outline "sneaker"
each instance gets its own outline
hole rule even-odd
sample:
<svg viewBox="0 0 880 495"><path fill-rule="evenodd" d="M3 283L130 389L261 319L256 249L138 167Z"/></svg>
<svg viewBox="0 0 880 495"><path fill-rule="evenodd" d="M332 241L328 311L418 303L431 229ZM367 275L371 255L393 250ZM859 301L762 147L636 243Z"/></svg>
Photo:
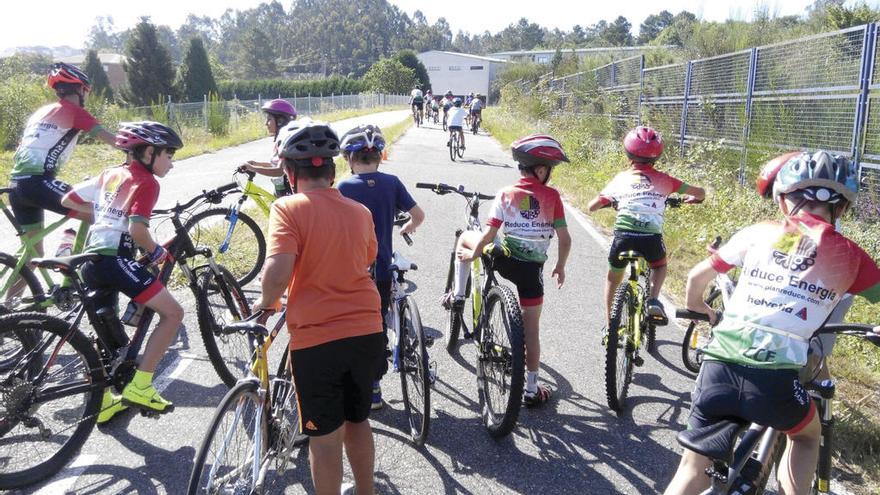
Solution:
<svg viewBox="0 0 880 495"><path fill-rule="evenodd" d="M451 140L448 140L446 146L449 147L451 146Z"/></svg>
<svg viewBox="0 0 880 495"><path fill-rule="evenodd" d="M343 482L340 489L340 495L355 495L355 486L353 483L347 482Z"/></svg>
<svg viewBox="0 0 880 495"><path fill-rule="evenodd" d="M383 406L382 396L380 382L376 381L373 385L372 394L371 410L380 410Z"/></svg>
<svg viewBox="0 0 880 495"><path fill-rule="evenodd" d="M173 403L161 397L156 389L151 385L144 389L137 387L132 381L124 389L122 395L122 401L125 405L163 414L170 412L174 409Z"/></svg>
<svg viewBox="0 0 880 495"><path fill-rule="evenodd" d="M668 318L665 312L665 309L663 305L657 298L652 298L647 300L647 312L650 317L661 322L668 322Z"/></svg>
<svg viewBox="0 0 880 495"><path fill-rule="evenodd" d="M531 393L527 391L524 393L523 400L524 404L528 407L536 407L542 405L548 401L552 395L552 392L548 389L539 385L538 385L535 392Z"/></svg>
<svg viewBox="0 0 880 495"><path fill-rule="evenodd" d="M124 404L123 404L121 396L112 393L109 388L105 389L101 404L101 408L97 418L97 424L104 424L111 420L116 414L129 408Z"/></svg>

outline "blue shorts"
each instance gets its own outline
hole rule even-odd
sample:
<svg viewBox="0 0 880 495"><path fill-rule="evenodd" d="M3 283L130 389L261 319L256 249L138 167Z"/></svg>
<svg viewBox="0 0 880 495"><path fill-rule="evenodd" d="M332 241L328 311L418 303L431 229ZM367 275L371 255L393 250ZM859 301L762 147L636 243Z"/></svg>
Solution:
<svg viewBox="0 0 880 495"><path fill-rule="evenodd" d="M48 175L13 177L10 183L11 192L9 197L11 209L17 221L22 227L26 231L42 228L44 220L44 210L49 210L64 215L73 216L75 212L61 205L61 199L72 187L66 183Z"/></svg>
<svg viewBox="0 0 880 495"><path fill-rule="evenodd" d="M164 288L162 282L148 269L147 265L143 265L132 259L121 256L102 255L98 261L84 263L82 270L83 280L91 290L104 289L110 289L121 292L137 303L144 304L150 300Z"/></svg>

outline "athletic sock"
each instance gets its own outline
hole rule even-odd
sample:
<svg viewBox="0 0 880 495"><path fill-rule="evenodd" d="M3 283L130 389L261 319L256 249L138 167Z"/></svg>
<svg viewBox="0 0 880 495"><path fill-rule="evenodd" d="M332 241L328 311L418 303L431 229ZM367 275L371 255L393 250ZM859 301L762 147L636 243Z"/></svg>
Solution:
<svg viewBox="0 0 880 495"><path fill-rule="evenodd" d="M137 370L132 381L135 387L143 390L151 386L154 372L148 372Z"/></svg>
<svg viewBox="0 0 880 495"><path fill-rule="evenodd" d="M470 262L464 262L456 258L455 263L456 273L455 271L454 297L461 298L465 297L466 285L470 270Z"/></svg>
<svg viewBox="0 0 880 495"><path fill-rule="evenodd" d="M526 392L530 394L538 393L537 392L538 371L527 371L527 377Z"/></svg>

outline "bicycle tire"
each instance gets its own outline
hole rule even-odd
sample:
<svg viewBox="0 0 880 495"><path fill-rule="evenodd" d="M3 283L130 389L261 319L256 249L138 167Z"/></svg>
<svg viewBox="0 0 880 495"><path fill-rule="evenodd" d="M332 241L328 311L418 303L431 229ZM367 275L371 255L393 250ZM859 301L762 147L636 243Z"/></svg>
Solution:
<svg viewBox="0 0 880 495"><path fill-rule="evenodd" d="M250 463L254 454L254 433L256 429L257 410L264 407L259 397L259 382L255 379L240 382L227 392L216 409L210 423L209 428L198 450L186 492L190 495L204 493L227 493L227 491L209 491L204 489L214 480L202 478L220 475L228 476L230 472L240 471L244 475L243 479L236 477L230 485L228 493L255 493L257 480L250 468ZM222 448L217 448L215 454L244 453L244 455L226 465L226 460L209 459L216 439ZM262 459L268 446L267 437L267 423L264 413L260 422L261 448L259 454ZM227 413L232 413L233 424L225 430L223 423ZM245 449L228 448L240 440ZM250 486L250 490L242 492L244 485ZM241 424L245 428L237 428Z"/></svg>
<svg viewBox="0 0 880 495"><path fill-rule="evenodd" d="M195 246L204 246L210 248L217 262L227 266L241 286L245 286L256 278L264 265L266 254L266 242L265 237L258 223L250 216L244 212L240 211L228 249L221 254L220 247L227 234L229 226L229 207L214 207L197 212L186 223L184 227L191 238ZM255 246L256 253L252 252Z"/></svg>
<svg viewBox="0 0 880 495"><path fill-rule="evenodd" d="M633 360L630 354L633 352L633 348L630 328L636 323L632 321L635 317L635 298L629 285L625 283L616 290L612 306L611 320L609 325L606 346L605 381L607 402L610 408L616 412L621 412L625 406L629 384L631 380L633 367Z"/></svg>
<svg viewBox="0 0 880 495"><path fill-rule="evenodd" d="M0 464L0 490L9 490L33 484L49 477L61 470L77 453L88 438L95 426L105 383L104 371L99 356L87 337L78 330L70 331L66 321L38 312L18 312L0 317L0 336L10 334L33 335L38 329L41 339L37 346L48 343L45 354L24 354L19 359L34 359L33 363L25 363L18 372L18 379L12 376L17 366L10 367L0 375L0 396L9 397L22 393L32 396L26 387L35 387L34 393L43 387L56 389L60 386L73 386L72 379L81 378L81 385L92 385L83 391L59 396L47 401L36 407L32 404L16 404L11 401L0 402L0 424L4 425L0 433L0 443L7 452L6 444L15 445L14 452L34 456L36 465L12 469L14 463L11 458ZM18 410L18 405L25 409L17 412L38 420L52 436L48 438L30 433L33 429L22 424L20 418L13 418L12 410ZM43 357L53 356L52 364L40 383L32 383L49 361ZM24 439L15 438L19 425L26 430L20 434ZM51 341L66 339L61 347ZM46 383L54 378L59 379L59 383ZM41 450L39 444L44 444L49 447ZM59 409L46 411L54 405Z"/></svg>
<svg viewBox="0 0 880 495"><path fill-rule="evenodd" d="M405 412L409 429L410 436L414 445L423 446L428 435L430 422L430 373L424 333L418 309L414 300L411 296L406 296L401 303L400 312L400 319L401 329L398 342L398 347L401 387Z"/></svg>
<svg viewBox="0 0 880 495"><path fill-rule="evenodd" d="M271 447L275 453L275 466L278 476L283 475L294 447L303 445L309 438L300 432L300 427L298 405L296 398L296 390L291 371L287 364L289 350L285 350L279 363L275 378L272 382L272 404L273 412L272 416L275 421L275 426L271 434L273 442Z"/></svg>
<svg viewBox="0 0 880 495"><path fill-rule="evenodd" d="M36 300L41 299L45 292L40 282L34 273L27 264L21 266L17 276L21 278L22 282L16 280L10 287L10 291L14 285L23 283L29 293L23 293L12 298L7 298L9 290L0 295L0 314L6 314L11 312L24 311L35 311L42 312L43 310L37 307ZM14 270L18 260L15 256L5 253L0 253L0 287L6 286L7 282L7 276L14 277Z"/></svg>
<svg viewBox="0 0 880 495"><path fill-rule="evenodd" d="M450 158L454 163L457 152L456 150L457 144L457 136L455 135L450 135L449 150Z"/></svg>
<svg viewBox="0 0 880 495"><path fill-rule="evenodd" d="M453 306L449 308L448 326L445 338L447 351L451 353L454 351L458 342L463 316L460 312L455 310ZM450 294L454 289L455 265L455 254L454 249L450 256L449 266L447 276L446 288L444 294Z"/></svg>
<svg viewBox="0 0 880 495"><path fill-rule="evenodd" d="M460 135L458 139L458 144L456 148L456 153L459 158L463 158L464 150L462 147L462 139L463 139Z"/></svg>
<svg viewBox="0 0 880 495"><path fill-rule="evenodd" d="M243 291L233 275L223 266L219 265L220 274L219 278L209 267L204 267L198 276L196 300L198 323L205 347L212 365L220 378L227 387L233 387L239 378L249 376L252 357L247 336L240 333L221 335L220 331L225 324L244 319L251 314L250 307ZM222 309L224 318L217 318L218 309ZM231 321L225 319L230 317Z"/></svg>
<svg viewBox="0 0 880 495"><path fill-rule="evenodd" d="M477 377L479 396L479 405L485 425L491 437L498 438L506 436L512 431L516 424L522 403L525 374L525 352L523 320L517 296L507 286L497 285L488 290L484 303L484 325L480 332L479 339ZM499 329L495 328L493 315L496 307L499 309L500 321L509 343L509 350L495 342L499 334ZM499 368L501 397L496 398L491 396L492 378L487 371L497 371L489 368ZM503 405L503 411L495 411L494 407Z"/></svg>
<svg viewBox="0 0 880 495"><path fill-rule="evenodd" d="M445 114L444 117L442 121L442 128L444 132L448 131L447 117Z"/></svg>
<svg viewBox="0 0 880 495"><path fill-rule="evenodd" d="M759 475L755 481L756 493L761 494L765 493L766 487L769 481L774 468L778 470L779 463L786 447L787 439L783 433L778 433L775 442L767 462L762 466Z"/></svg>
<svg viewBox="0 0 880 495"><path fill-rule="evenodd" d="M700 369L702 361L699 350L706 346L712 339L712 328L708 327L708 323L702 322L690 321L686 330L682 343L682 360L684 365L687 370L693 373L698 373ZM705 301L711 307L715 308L722 305L721 294L719 288L713 287ZM699 336L698 334L696 346L694 340L694 332L701 332L708 331L708 338L701 346L699 343Z"/></svg>

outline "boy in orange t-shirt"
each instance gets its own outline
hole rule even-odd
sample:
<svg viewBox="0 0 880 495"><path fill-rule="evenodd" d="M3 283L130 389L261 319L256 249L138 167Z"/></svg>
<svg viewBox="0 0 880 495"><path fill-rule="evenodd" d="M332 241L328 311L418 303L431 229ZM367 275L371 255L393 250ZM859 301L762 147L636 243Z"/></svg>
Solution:
<svg viewBox="0 0 880 495"><path fill-rule="evenodd" d="M269 225L269 245L262 277L262 294L254 309L273 308L286 289L288 300L287 323L290 334L291 362L299 410L301 432L310 436L309 450L312 476L316 494L339 494L342 480L342 449L344 444L351 464L357 494L373 494L374 444L368 419L373 381L385 358L379 295L368 271L377 254L377 242L370 212L363 205L343 197L332 185L335 177L333 157L339 153L339 138L326 124L309 121L289 123L279 134L279 154L295 194L278 199L272 206Z"/></svg>

